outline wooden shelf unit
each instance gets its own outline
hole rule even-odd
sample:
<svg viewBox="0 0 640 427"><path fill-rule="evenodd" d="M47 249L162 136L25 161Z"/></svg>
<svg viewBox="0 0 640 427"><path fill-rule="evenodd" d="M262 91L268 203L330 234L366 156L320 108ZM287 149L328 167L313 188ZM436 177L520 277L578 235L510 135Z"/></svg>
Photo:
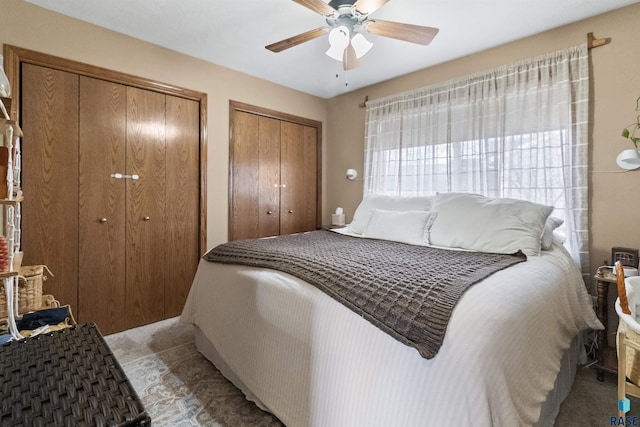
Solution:
<svg viewBox="0 0 640 427"><path fill-rule="evenodd" d="M1 232L7 239L9 254L9 265L13 266L15 257L20 247L21 225L21 204L23 200L21 188L13 185L14 181L19 182L19 177L15 177L20 171L19 157L21 157L19 139L24 135L15 118L16 114L12 109L11 99L2 97L0 101L0 127L3 137L3 146L8 148L8 156L6 177L0 179L6 179L7 183L5 197L0 199L0 210L2 218ZM17 307L17 271L0 272L0 278L4 283L8 313L7 321L10 332L14 339L22 338L17 329L15 319Z"/></svg>
<svg viewBox="0 0 640 427"><path fill-rule="evenodd" d="M11 199L3 198L5 199L0 199L0 205L16 205L22 202L24 199L22 195L18 196L18 197Z"/></svg>
<svg viewBox="0 0 640 427"><path fill-rule="evenodd" d="M0 119L9 120L11 119L11 107L12 103L10 98L0 97Z"/></svg>
<svg viewBox="0 0 640 427"><path fill-rule="evenodd" d="M8 272L0 272L0 279L3 279L17 277L19 273L16 271L10 271Z"/></svg>

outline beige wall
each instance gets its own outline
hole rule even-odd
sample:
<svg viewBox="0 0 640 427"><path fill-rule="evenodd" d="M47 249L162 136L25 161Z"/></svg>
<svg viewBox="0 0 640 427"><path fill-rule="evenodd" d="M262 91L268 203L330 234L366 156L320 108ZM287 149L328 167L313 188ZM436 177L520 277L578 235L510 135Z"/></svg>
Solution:
<svg viewBox="0 0 640 427"><path fill-rule="evenodd" d="M592 270L609 258L612 246L640 248L640 170L624 173L616 166L615 159L620 150L633 147L620 136L621 130L635 119L635 102L640 94L640 34L637 29L640 18L640 3L631 6L437 66L433 67L328 100L327 171L327 212L338 206L344 207L349 222L362 195L362 181L350 182L345 179L345 170L350 167L356 168L361 175L363 166L364 109L357 107L366 97L373 99L455 78L585 42L587 32L593 32L596 37L611 38L611 44L591 50L592 67L591 96L592 100L590 166L590 229Z"/></svg>
<svg viewBox="0 0 640 427"><path fill-rule="evenodd" d="M235 100L323 122L323 140L326 133L326 100L296 91L138 40L34 6L21 0L3 0L0 9L0 44L9 44L37 51L206 93L208 97L207 220L207 247L227 241L228 183L229 100Z"/></svg>

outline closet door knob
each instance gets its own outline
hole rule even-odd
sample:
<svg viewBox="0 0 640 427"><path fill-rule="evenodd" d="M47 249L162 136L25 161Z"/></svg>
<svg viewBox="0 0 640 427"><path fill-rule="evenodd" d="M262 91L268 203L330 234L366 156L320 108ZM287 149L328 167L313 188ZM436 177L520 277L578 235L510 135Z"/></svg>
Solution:
<svg viewBox="0 0 640 427"><path fill-rule="evenodd" d="M272 215L273 212L270 210L268 212L267 210L267 215Z"/></svg>
<svg viewBox="0 0 640 427"><path fill-rule="evenodd" d="M287 211L290 213L291 213L295 212L292 210Z"/></svg>
<svg viewBox="0 0 640 427"><path fill-rule="evenodd" d="M149 216L145 216L143 219L145 220L143 221L149 221L150 219L150 217Z"/></svg>
<svg viewBox="0 0 640 427"><path fill-rule="evenodd" d="M100 224L101 223L105 223L107 222L107 218L103 218L105 217L99 219Z"/></svg>

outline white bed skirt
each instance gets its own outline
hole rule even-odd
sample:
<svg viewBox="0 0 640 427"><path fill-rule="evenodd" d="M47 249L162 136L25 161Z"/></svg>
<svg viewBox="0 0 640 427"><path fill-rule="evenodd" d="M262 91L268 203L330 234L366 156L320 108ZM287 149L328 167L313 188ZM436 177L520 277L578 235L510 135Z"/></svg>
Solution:
<svg viewBox="0 0 640 427"><path fill-rule="evenodd" d="M583 343L582 334L578 334L572 342L571 346L563 355L560 369L553 388L542 406L540 418L534 427L553 427L562 402L566 399L572 389L578 365L586 360L586 354ZM261 410L270 411L247 387L230 368L219 354L213 345L199 328L194 327L196 347L207 359L213 363L220 372L240 390L242 391L248 400L255 403Z"/></svg>

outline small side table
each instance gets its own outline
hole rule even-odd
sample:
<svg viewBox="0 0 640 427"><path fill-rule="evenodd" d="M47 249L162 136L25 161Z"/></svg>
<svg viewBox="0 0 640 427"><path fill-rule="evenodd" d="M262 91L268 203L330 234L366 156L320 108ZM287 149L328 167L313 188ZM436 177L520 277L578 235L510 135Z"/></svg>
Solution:
<svg viewBox="0 0 640 427"><path fill-rule="evenodd" d="M596 315L603 325L605 329L597 331L598 359L595 366L597 369L597 377L599 381L604 381L604 372L617 374L617 356L615 347L610 347L607 342L608 330L608 292L610 283L617 284L617 279L615 274L612 270L606 269L599 269L594 278L596 280L597 306Z"/></svg>

